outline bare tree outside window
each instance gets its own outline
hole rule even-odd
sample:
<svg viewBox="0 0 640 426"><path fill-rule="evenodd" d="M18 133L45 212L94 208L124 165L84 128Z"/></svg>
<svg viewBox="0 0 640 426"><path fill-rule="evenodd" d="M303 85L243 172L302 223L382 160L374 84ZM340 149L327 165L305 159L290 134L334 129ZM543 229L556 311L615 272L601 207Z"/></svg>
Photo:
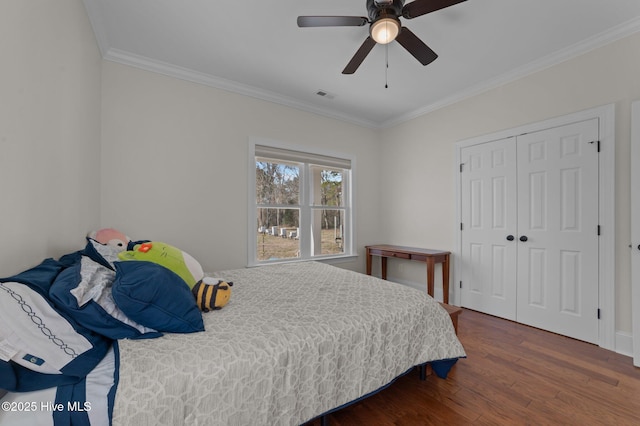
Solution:
<svg viewBox="0 0 640 426"><path fill-rule="evenodd" d="M320 177L320 186L319 203L322 208L314 208L314 224L320 223L320 246L315 245L315 249L314 254L334 254L343 252L343 238L344 210L339 208L343 206L343 174L342 170L334 170L319 166L311 166L311 171L318 170L311 175ZM317 231L315 230L314 235L317 235Z"/></svg>
<svg viewBox="0 0 640 426"><path fill-rule="evenodd" d="M293 260L299 258L314 258L320 256L343 255L351 252L350 242L345 240L347 236L350 207L345 199L347 195L345 185L351 170L350 160L342 160L324 156L260 146L255 155L255 206L254 215L256 235L254 261L260 262ZM322 160L317 163L308 161L310 158ZM258 155L259 150L264 156Z"/></svg>
<svg viewBox="0 0 640 426"><path fill-rule="evenodd" d="M265 207L257 207L257 228L258 232L257 245L258 260L286 259L299 257L300 253L298 232L299 226L299 199L300 169L298 165L294 165L266 160L256 160L256 205Z"/></svg>

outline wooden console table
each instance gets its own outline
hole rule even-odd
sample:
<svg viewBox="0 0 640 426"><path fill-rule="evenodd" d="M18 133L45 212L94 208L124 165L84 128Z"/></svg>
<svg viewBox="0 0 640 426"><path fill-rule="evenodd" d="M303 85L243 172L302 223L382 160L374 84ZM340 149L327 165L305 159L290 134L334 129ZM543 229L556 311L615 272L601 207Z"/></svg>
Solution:
<svg viewBox="0 0 640 426"><path fill-rule="evenodd" d="M371 276L372 268L372 256L381 256L381 270L382 279L386 280L387 274L387 258L393 258L404 259L423 262L427 263L427 293L433 297L434 293L434 265L437 263L442 263L443 293L443 303L448 304L449 294L449 268L450 252L437 250L390 245L371 245L366 247L366 273Z"/></svg>

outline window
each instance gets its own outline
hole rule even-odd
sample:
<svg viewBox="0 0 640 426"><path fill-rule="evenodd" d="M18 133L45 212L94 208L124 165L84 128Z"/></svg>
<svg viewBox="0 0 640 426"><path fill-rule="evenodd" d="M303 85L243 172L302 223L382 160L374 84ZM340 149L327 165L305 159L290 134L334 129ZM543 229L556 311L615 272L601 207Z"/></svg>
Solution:
<svg viewBox="0 0 640 426"><path fill-rule="evenodd" d="M250 164L249 265L300 260L352 256L352 235L351 182L352 162L349 158L252 143L250 151Z"/></svg>

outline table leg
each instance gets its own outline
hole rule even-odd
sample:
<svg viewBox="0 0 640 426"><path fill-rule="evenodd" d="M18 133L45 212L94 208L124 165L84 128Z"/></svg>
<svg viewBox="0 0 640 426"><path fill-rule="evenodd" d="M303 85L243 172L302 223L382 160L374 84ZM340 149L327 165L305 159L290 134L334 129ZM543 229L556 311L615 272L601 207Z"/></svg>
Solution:
<svg viewBox="0 0 640 426"><path fill-rule="evenodd" d="M449 266L450 256L451 255L447 254L442 264L443 289L443 302L448 305L449 302Z"/></svg>
<svg viewBox="0 0 640 426"><path fill-rule="evenodd" d="M372 256L368 247L366 250L366 273L367 275L371 275L372 271Z"/></svg>
<svg viewBox="0 0 640 426"><path fill-rule="evenodd" d="M381 278L384 280L388 279L387 278L387 258L383 256L381 258Z"/></svg>
<svg viewBox="0 0 640 426"><path fill-rule="evenodd" d="M435 264L433 257L427 257L426 261L427 263L427 292L430 296L434 297L434 262Z"/></svg>

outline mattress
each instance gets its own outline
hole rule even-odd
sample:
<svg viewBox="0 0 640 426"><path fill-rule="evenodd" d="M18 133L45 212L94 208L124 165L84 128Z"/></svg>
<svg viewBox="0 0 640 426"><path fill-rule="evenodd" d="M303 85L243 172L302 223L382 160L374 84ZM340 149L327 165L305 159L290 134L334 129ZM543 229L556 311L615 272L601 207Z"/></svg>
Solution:
<svg viewBox="0 0 640 426"><path fill-rule="evenodd" d="M384 386L413 366L439 360L453 360L466 356L447 313L434 299L422 292L402 285L317 262L303 262L235 270L219 271L209 275L233 282L231 301L220 310L203 313L206 332L187 334L169 334L157 339L120 341L119 383L114 404L113 425L298 425L370 393Z"/></svg>

